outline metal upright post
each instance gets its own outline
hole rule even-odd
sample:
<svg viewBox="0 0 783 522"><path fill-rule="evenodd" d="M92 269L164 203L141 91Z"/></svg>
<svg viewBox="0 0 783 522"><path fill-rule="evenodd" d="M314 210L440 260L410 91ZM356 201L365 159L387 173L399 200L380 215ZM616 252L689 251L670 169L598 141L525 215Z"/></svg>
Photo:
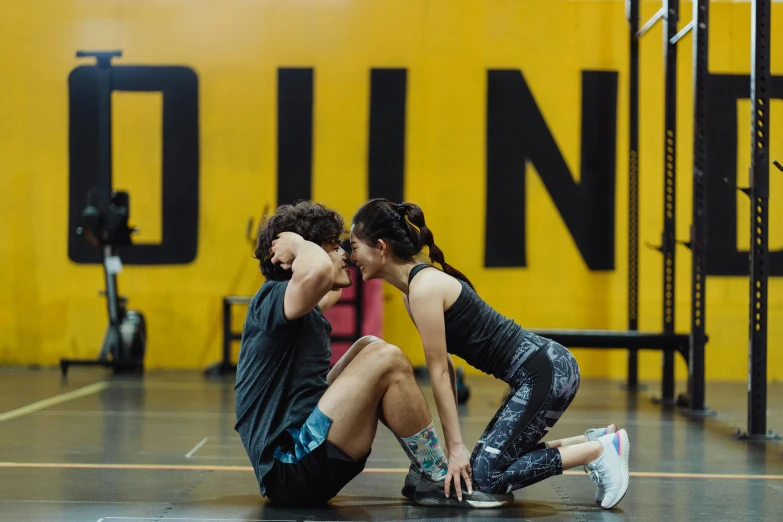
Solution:
<svg viewBox="0 0 783 522"><path fill-rule="evenodd" d="M121 51L76 51L76 58L96 57L96 66L98 90L98 155L100 188L103 195L108 198L112 190L112 109L111 98L113 87L113 75L111 59L123 56Z"/></svg>
<svg viewBox="0 0 783 522"><path fill-rule="evenodd" d="M112 177L112 105L111 100L113 88L113 72L111 62L112 58L121 56L121 52L89 52L77 51L76 57L96 57L98 112L98 164L100 196L100 206L109 206L113 188ZM120 336L119 330L120 320L116 297L118 293L117 278L116 273L110 269L108 263L110 258L116 255L116 248L112 245L103 245L103 267L106 284L106 296L107 308L110 322L99 357L102 360L109 360L109 355L114 361L119 360L119 354L111 352L117 349Z"/></svg>
<svg viewBox="0 0 783 522"><path fill-rule="evenodd" d="M112 112L111 97L113 89L113 73L111 59L122 56L122 51L76 51L76 58L96 58L97 90L98 105L97 126L98 181L98 199L88 201L104 211L112 204ZM106 289L107 308L110 321L103 340L97 360L79 359L61 359L60 363L63 379L67 376L68 368L72 365L90 365L113 366L116 372L121 369L123 359L120 350L120 312L116 272L110 265L109 259L116 255L116 245L109 243L105 236L95 238L102 245L103 253L102 257Z"/></svg>
<svg viewBox="0 0 783 522"><path fill-rule="evenodd" d="M628 331L638 331L638 174L638 133L639 121L638 117L639 101L639 38L637 34L639 30L639 0L628 0L627 12L630 31L629 96L629 182L628 193L629 197L628 208L629 215L628 220ZM627 390L639 390L638 375L638 351L634 349L628 349Z"/></svg>
<svg viewBox="0 0 783 522"><path fill-rule="evenodd" d="M750 312L749 357L748 420L748 432L744 437L755 439L780 439L777 435L767 431L766 417L767 395L767 266L768 250L769 154L768 150L770 121L769 93L772 87L770 69L771 0L754 0L752 4L752 62L750 82L752 115L752 150L750 174L751 224L750 266Z"/></svg>
<svg viewBox="0 0 783 522"><path fill-rule="evenodd" d="M707 110L709 73L708 68L708 50L709 0L696 0L693 4L693 58L694 134L693 157L693 201L691 235L692 263L691 298L691 325L690 332L688 394L690 403L684 413L690 416L706 416L715 414L705 406L706 281L707 227L706 171L707 167Z"/></svg>
<svg viewBox="0 0 783 522"><path fill-rule="evenodd" d="M664 0L664 11L665 27L664 32L665 70L664 189L664 224L661 251L663 255L663 334L674 334L675 326L675 251L676 245L675 232L676 144L677 96L677 43L676 39L679 14L679 0ZM659 402L668 405L674 405L674 351L666 349L663 353L663 370L662 395Z"/></svg>

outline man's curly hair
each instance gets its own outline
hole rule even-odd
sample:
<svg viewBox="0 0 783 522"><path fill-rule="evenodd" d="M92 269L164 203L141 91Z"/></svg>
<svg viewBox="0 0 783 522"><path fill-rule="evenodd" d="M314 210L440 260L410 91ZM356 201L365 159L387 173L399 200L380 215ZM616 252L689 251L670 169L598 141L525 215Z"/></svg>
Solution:
<svg viewBox="0 0 783 522"><path fill-rule="evenodd" d="M293 232L299 234L306 240L322 246L339 242L342 235L346 233L342 216L337 212L319 203L305 200L290 204L280 205L275 214L262 222L259 227L254 258L258 259L261 271L267 280L283 281L291 279L292 271L283 269L278 265L274 265L271 260L270 250L273 242L281 232Z"/></svg>

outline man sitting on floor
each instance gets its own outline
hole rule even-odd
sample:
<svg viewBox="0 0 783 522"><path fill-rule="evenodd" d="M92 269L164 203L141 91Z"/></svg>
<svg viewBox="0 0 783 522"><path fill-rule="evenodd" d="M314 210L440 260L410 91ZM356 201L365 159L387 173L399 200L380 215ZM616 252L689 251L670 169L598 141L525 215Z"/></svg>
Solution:
<svg viewBox="0 0 783 522"><path fill-rule="evenodd" d="M281 506L322 506L363 470L380 420L395 434L412 463L402 494L424 505L460 505L466 507L496 507L514 500L512 495L490 495L473 491L469 477L465 489L457 488L457 497L445 498L443 488L449 465L438 441L427 405L414 377L412 366L400 349L371 336L360 338L330 372L330 326L322 311L334 305L351 281L346 265L348 258L338 242L345 232L343 219L338 213L314 202L307 201L283 206L260 227L255 255L266 280L252 300L247 311L237 369L236 391L236 429L251 460L262 495ZM422 472L435 481L436 487L417 487Z"/></svg>

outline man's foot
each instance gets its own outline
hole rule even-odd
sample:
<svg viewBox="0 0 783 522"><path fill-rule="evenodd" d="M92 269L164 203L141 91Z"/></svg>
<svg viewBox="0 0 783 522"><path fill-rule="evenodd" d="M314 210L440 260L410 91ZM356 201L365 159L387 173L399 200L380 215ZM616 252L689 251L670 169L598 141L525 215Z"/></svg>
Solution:
<svg viewBox="0 0 783 522"><path fill-rule="evenodd" d="M630 443L627 431L623 429L616 433L602 436L597 440L603 445L603 454L597 459L587 465L592 480L603 487L605 492L601 505L604 509L610 509L619 503L626 494L629 484L629 463Z"/></svg>
<svg viewBox="0 0 783 522"><path fill-rule="evenodd" d="M421 476L421 472L418 467L412 464L409 469L409 471L405 479L404 485L402 489L402 495L409 499L413 499L418 485L420 481Z"/></svg>
<svg viewBox="0 0 783 522"><path fill-rule="evenodd" d="M609 434L617 433L617 427L615 424L611 424L605 428L596 428L587 430L584 435L588 438L588 441L596 441L600 437ZM595 498L595 502L599 503L603 500L605 492L603 485L598 482L596 489ZM589 474L589 472L586 466L584 471Z"/></svg>
<svg viewBox="0 0 783 522"><path fill-rule="evenodd" d="M513 494L493 494L481 492L474 489L472 495L469 495L465 487L462 487L462 501L459 500L453 490L448 498L444 492L444 480L435 481L425 474L421 476L413 500L417 504L427 506L450 507L456 507L477 509L496 508L507 505L513 502L514 498Z"/></svg>

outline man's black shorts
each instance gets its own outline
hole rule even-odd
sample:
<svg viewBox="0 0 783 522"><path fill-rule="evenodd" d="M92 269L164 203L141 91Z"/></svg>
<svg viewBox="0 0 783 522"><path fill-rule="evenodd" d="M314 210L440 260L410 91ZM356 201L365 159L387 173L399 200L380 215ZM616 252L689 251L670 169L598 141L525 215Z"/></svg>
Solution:
<svg viewBox="0 0 783 522"><path fill-rule="evenodd" d="M344 486L363 471L369 454L360 460L355 460L329 441L325 441L295 463L284 463L276 458L271 469L263 478L267 498L276 505L291 507L309 507L323 505L339 493Z"/></svg>
<svg viewBox="0 0 783 522"><path fill-rule="evenodd" d="M272 468L264 477L262 481L266 490L265 496L278 505L295 507L323 505L336 495L349 482L363 470L369 453L358 462L326 439L333 421L316 406L302 427L285 430L289 438L282 442L276 449Z"/></svg>

